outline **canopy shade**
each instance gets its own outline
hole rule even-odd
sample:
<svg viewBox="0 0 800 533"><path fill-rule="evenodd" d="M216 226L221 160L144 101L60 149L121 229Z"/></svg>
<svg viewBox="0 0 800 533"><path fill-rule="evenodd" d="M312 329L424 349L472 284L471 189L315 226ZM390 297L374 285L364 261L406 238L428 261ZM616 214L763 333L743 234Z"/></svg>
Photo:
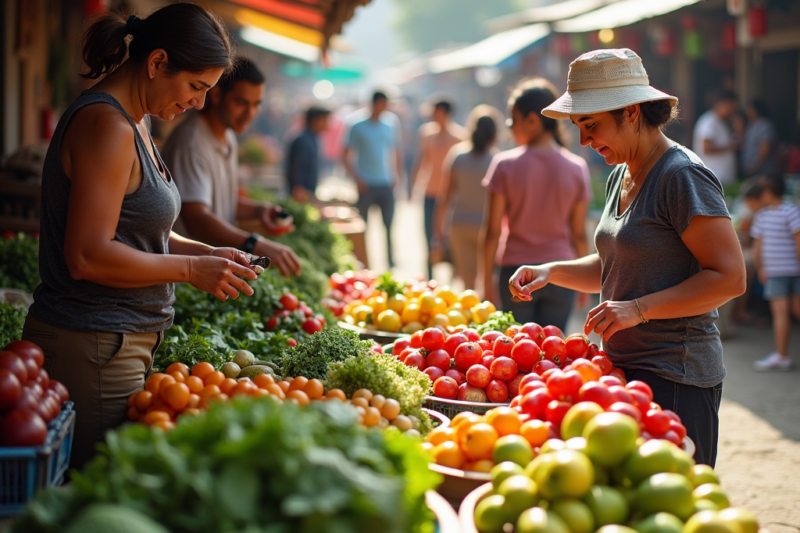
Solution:
<svg viewBox="0 0 800 533"><path fill-rule="evenodd" d="M489 20L487 24L491 31L500 31L525 25L542 22L553 22L568 19L585 14L620 0L566 0L556 4L528 9ZM647 2L652 0L643 0Z"/></svg>
<svg viewBox="0 0 800 533"><path fill-rule="evenodd" d="M615 28L630 25L645 19L660 16L690 5L700 2L702 0L621 0L574 18L558 21L553 24L553 31L565 33L576 33Z"/></svg>

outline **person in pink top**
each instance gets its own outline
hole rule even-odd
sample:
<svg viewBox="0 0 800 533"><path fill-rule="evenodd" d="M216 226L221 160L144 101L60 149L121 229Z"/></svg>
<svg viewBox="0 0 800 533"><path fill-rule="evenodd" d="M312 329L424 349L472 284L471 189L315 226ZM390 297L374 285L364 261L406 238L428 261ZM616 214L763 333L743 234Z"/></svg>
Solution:
<svg viewBox="0 0 800 533"><path fill-rule="evenodd" d="M485 297L495 302L505 311L511 311L519 323L533 322L565 328L575 297L574 291L551 285L535 293L531 302L513 302L508 291L499 289L494 280L495 265L499 266L499 280L503 288L520 265L546 263L551 261L575 259L589 253L585 227L586 215L591 192L588 177L588 167L584 160L562 147L558 136L556 120L542 116L540 111L557 99L553 86L543 78L520 82L508 100L512 118L508 122L518 147L495 156L482 184L488 191L487 212L482 231L482 277Z"/></svg>

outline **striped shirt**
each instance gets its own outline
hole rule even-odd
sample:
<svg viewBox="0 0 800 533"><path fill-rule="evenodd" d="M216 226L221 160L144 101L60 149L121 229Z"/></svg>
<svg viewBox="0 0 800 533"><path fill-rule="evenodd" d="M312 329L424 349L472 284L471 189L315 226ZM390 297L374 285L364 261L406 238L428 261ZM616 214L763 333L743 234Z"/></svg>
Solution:
<svg viewBox="0 0 800 533"><path fill-rule="evenodd" d="M762 209L756 213L751 230L751 237L762 240L761 257L764 270L768 277L785 276L800 276L800 263L798 259L798 252L793 235L800 231L800 208L793 204L783 203L776 208L768 207Z"/></svg>

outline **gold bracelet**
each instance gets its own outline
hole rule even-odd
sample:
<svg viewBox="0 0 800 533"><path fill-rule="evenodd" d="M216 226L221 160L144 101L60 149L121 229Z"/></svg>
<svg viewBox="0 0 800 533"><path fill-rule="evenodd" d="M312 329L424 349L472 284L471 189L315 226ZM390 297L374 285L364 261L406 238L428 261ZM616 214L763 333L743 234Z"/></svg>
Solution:
<svg viewBox="0 0 800 533"><path fill-rule="evenodd" d="M644 316L638 300L638 298L634 300L641 320L641 324L645 324L649 322L648 321Z"/></svg>

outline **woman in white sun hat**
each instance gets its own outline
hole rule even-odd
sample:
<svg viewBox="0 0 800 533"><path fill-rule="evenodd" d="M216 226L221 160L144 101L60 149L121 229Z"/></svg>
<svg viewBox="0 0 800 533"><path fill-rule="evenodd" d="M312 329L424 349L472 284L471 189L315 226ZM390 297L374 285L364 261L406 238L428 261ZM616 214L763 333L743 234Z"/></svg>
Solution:
<svg viewBox="0 0 800 533"><path fill-rule="evenodd" d="M601 294L601 304L589 312L584 330L602 335L604 348L612 362L624 370L628 380L642 380L652 387L655 402L677 413L697 447L696 462L713 466L716 458L719 407L725 371L719 334L714 322L718 316L716 308L745 291L745 268L740 246L728 213L719 181L693 152L669 139L662 130L677 116L677 98L651 87L640 58L630 49L595 50L578 57L570 66L567 92L541 112L545 116L570 120L579 127L581 145L593 147L614 168L606 185L606 206L595 235L597 253L575 260L519 268L508 283L513 296L529 301L530 293L550 283L578 291Z"/></svg>

